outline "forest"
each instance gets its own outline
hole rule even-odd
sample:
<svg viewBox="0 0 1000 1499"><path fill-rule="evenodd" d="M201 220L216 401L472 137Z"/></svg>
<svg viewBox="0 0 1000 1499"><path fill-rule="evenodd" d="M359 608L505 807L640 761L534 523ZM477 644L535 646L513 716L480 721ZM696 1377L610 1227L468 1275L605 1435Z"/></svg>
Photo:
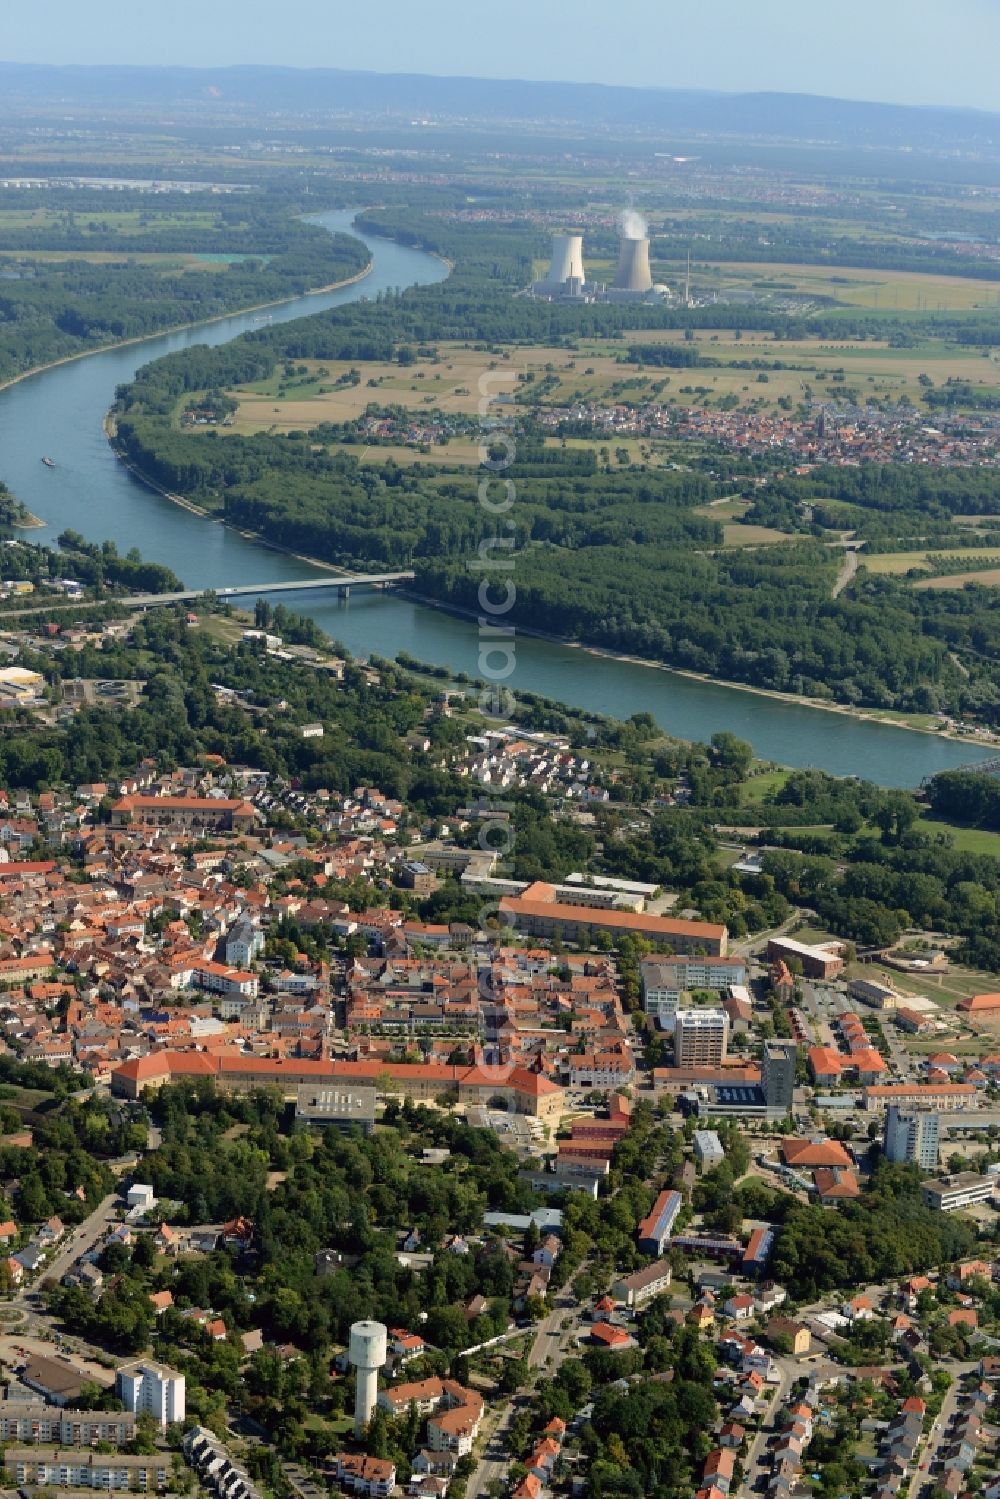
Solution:
<svg viewBox="0 0 1000 1499"><path fill-rule="evenodd" d="M993 640L1000 644L1000 604L983 607L963 590L916 593L900 579L866 574L837 599L831 597L838 556L818 538L753 550L722 549L722 527L701 509L722 487L698 471L596 471L591 455L543 448L528 434L505 476L518 486L504 553L494 571L503 587L503 565L516 559L514 623L754 686L875 707L1000 713L1000 691L988 654ZM352 453L317 451L317 433L193 438L174 429L163 412L173 406L178 375L200 382L221 374L210 350L193 361L171 358L151 367L122 398L117 439L132 462L158 482L289 548L347 566L414 566L416 593L449 606L477 611L480 577L467 566L495 529L467 472L442 465L361 467ZM225 363L238 379L260 378L260 351L245 344L225 352ZM903 495L913 514L939 509L938 490L927 484L924 493ZM989 485L965 486L970 505Z"/></svg>
<svg viewBox="0 0 1000 1499"><path fill-rule="evenodd" d="M994 665L1000 645L1000 600L979 590L913 591L903 579L861 572L837 598L832 593L840 558L827 542L849 523L873 550L901 549L915 540L968 540L955 514L1000 512L1000 486L995 471L945 471L866 465L743 484L754 501L748 519L798 532L794 544L724 550L722 529L703 506L727 492L723 476L700 469L598 469L591 454L543 447L531 414L517 413L518 456L503 476L517 485L503 552L484 576L502 590L509 561L517 562L511 623L731 681L850 705L1000 718L1000 686ZM482 577L467 566L495 530L467 469L449 467L445 458L417 466L359 464L350 452L327 450L328 429L250 436L182 432L173 425L178 405L197 393L266 380L283 359L432 359L434 339L558 343L640 327L686 326L721 313L710 308L590 303L575 307L512 296L529 276L538 233L515 221L483 227L390 207L369 224L449 255L456 267L445 281L253 333L217 350L193 349L155 361L117 394L118 449L154 481L283 546L347 566L415 567L415 593L447 607L477 612ZM668 364L702 357L683 344L653 345Z"/></svg>
<svg viewBox="0 0 1000 1499"><path fill-rule="evenodd" d="M140 224L117 228L112 214L106 228L101 217L89 228L87 213L107 213L107 194L73 194L73 207L56 215L50 226L13 229L6 226L2 210L18 199L0 190L0 248L14 253L4 261L11 266L0 283L0 383L38 366L124 340L144 337L160 330L287 297L355 275L369 260L364 244L348 235L334 234L294 216L295 202L266 192L242 195L216 208L203 221L174 223L178 214L191 214L191 198L169 193L142 200ZM142 257L182 253L184 258L173 264Z"/></svg>

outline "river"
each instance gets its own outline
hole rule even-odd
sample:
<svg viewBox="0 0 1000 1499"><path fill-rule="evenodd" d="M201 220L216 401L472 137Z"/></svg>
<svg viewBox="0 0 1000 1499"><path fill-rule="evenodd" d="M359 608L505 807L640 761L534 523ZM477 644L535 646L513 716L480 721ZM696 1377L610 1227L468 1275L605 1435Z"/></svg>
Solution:
<svg viewBox="0 0 1000 1499"><path fill-rule="evenodd" d="M146 557L171 566L188 587L212 587L300 578L319 571L174 504L134 480L110 451L101 424L118 384L130 381L138 367L169 352L193 345L224 343L257 325L261 314L241 314L98 353L40 372L0 392L0 476L47 527L24 534L31 540L51 541L68 526L95 540L112 537L123 552L136 545ZM516 670L508 685L621 718L648 710L671 735L702 740L725 728L751 741L758 755L799 767L815 766L837 774L858 774L887 786L914 786L929 773L986 757L985 749L686 678L665 670L596 657L578 649L521 636L516 645ZM376 653L390 658L402 649L423 660L479 675L477 626L398 596L358 592L347 602L313 593L281 595L282 602L313 617L324 630L359 654ZM300 297L266 311L273 321L287 321L388 289L438 281L447 273L443 262L421 252L362 234L374 255L374 270L362 281L332 292ZM314 216L332 230L350 230L350 211ZM58 466L49 470L39 460L50 454Z"/></svg>

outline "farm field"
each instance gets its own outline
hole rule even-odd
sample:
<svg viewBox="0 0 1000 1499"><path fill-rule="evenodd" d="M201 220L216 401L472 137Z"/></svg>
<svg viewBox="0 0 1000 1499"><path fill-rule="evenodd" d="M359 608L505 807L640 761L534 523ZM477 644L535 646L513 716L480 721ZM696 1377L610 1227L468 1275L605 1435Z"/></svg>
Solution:
<svg viewBox="0 0 1000 1499"><path fill-rule="evenodd" d="M0 207L0 239L6 233L30 231L34 233L68 231L84 236L89 234L143 237L147 231L177 230L211 232L223 227L238 230L248 227L248 221L223 220L222 214L214 207L167 209L155 201L134 207L109 209L84 207L72 214L65 209L40 205L32 208Z"/></svg>
<svg viewBox="0 0 1000 1499"><path fill-rule="evenodd" d="M701 286L706 280L721 287L746 287L760 281L779 281L798 294L834 300L847 306L904 311L970 310L981 306L995 306L1000 300L1000 284L995 280L920 272L866 269L837 266L830 267L776 262L746 263L699 261L692 268L692 281ZM660 262L654 264L654 277L661 272L665 281L676 283L682 267Z"/></svg>
<svg viewBox="0 0 1000 1499"><path fill-rule="evenodd" d="M800 542L807 539L804 535L792 533L761 525L733 522L723 524L724 546L734 548L765 545L773 545L790 541Z"/></svg>
<svg viewBox="0 0 1000 1499"><path fill-rule="evenodd" d="M194 253L160 252L134 250L120 251L79 249L26 251L22 250L0 249L0 259L49 265L55 265L70 262L84 262L96 265L135 265L162 269L165 273L190 270L205 271L225 270L232 260L245 257L215 257ZM258 257L265 260L269 257Z"/></svg>
<svg viewBox="0 0 1000 1499"><path fill-rule="evenodd" d="M933 556L943 560L987 564L991 562L1000 563L1000 549L996 555L984 549L959 549L929 549L897 553L863 553L863 565L872 573L883 575L900 576L914 569L929 570L931 565L928 559ZM959 579L966 575L952 574L939 578L921 580L917 586L960 586ZM983 574L970 567L970 574L981 578Z"/></svg>
<svg viewBox="0 0 1000 1499"><path fill-rule="evenodd" d="M241 406L229 430L247 433L355 420L371 403L470 415L478 408L478 383L483 373L511 372L510 393L522 403L535 392L542 406L598 401L713 407L723 403L764 411L794 408L804 402L837 404L851 399L917 403L923 393L920 375L940 384L947 375L979 388L1000 390L1000 362L941 344L902 350L879 345L844 345L814 340L780 343L761 335L742 339L716 334L697 340L706 357L720 361L717 366L672 369L623 363L629 341L596 349L592 342L577 349L509 347L498 354L463 344L437 344L438 358L404 366L390 361L359 364L360 383L339 383L353 367L346 361L301 361L305 374L289 377L279 370L271 379L234 390ZM658 439L624 437L597 441L570 438L569 445L628 452L629 463L663 462ZM678 342L677 332L636 335L633 342ZM787 368L750 369L739 366L755 360L782 362ZM200 269L216 264L205 256L181 257Z"/></svg>
<svg viewBox="0 0 1000 1499"><path fill-rule="evenodd" d="M970 582L985 587L1000 587L1000 566L977 571L973 570L949 575L919 580L914 583L916 589L952 589L961 588Z"/></svg>

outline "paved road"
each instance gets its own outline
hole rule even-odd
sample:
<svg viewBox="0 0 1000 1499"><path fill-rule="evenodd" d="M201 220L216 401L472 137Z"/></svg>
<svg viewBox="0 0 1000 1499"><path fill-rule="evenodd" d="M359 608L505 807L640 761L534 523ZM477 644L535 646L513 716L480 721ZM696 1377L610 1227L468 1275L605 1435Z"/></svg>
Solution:
<svg viewBox="0 0 1000 1499"><path fill-rule="evenodd" d="M114 1382L114 1374L84 1352L80 1353L74 1347L71 1355L56 1349L48 1338L36 1333L15 1330L10 1333L0 1333L0 1362L11 1367L19 1367L26 1362L25 1355L56 1359L79 1374L81 1378L98 1384L103 1388L109 1388Z"/></svg>
<svg viewBox="0 0 1000 1499"><path fill-rule="evenodd" d="M40 1280L51 1278L59 1281L79 1258L90 1250L116 1220L116 1210L121 1204L121 1199L116 1193L105 1198L83 1223L71 1231L53 1258L48 1261L41 1272ZM14 1301L23 1301L34 1285L20 1292Z"/></svg>
<svg viewBox="0 0 1000 1499"><path fill-rule="evenodd" d="M555 1306L536 1327L535 1336L527 1356L528 1367L534 1370L544 1369L549 1378L564 1359L576 1350L576 1340L583 1326L584 1308L578 1304L572 1290L573 1279L558 1294ZM529 1403L522 1397L516 1397L502 1414L494 1431L487 1442L477 1468L468 1481L466 1499L477 1499L496 1481L506 1481L508 1467L514 1456L507 1450L507 1433L514 1414Z"/></svg>
<svg viewBox="0 0 1000 1499"><path fill-rule="evenodd" d="M774 1392L767 1419L761 1426L749 1447L745 1464L742 1492L749 1494L753 1489L759 1470L759 1463L766 1457L768 1443L775 1434L777 1413L781 1408L794 1377L800 1372L796 1362L777 1361L780 1374L779 1384L773 1387Z"/></svg>
<svg viewBox="0 0 1000 1499"><path fill-rule="evenodd" d="M946 1366L954 1381L944 1396L941 1408L929 1432L920 1460L923 1467L921 1486L931 1487L936 1482L931 1473L942 1449L947 1443L950 1425L957 1412L962 1393L962 1377L978 1365L966 1363ZM915 1478L921 1479L919 1471Z"/></svg>
<svg viewBox="0 0 1000 1499"><path fill-rule="evenodd" d="M860 562L859 543L845 543L847 548L843 562L832 589L832 598L836 599L856 574Z"/></svg>
<svg viewBox="0 0 1000 1499"><path fill-rule="evenodd" d="M803 913L797 909L781 925L765 932L757 933L742 940L729 945L730 956L748 957L753 953L765 951L769 940L787 935L802 918Z"/></svg>
<svg viewBox="0 0 1000 1499"><path fill-rule="evenodd" d="M486 1444L476 1470L469 1478L466 1490L466 1499L479 1499L480 1495L486 1493L494 1482L504 1482L511 1459L507 1449L507 1437L510 1424L517 1411L526 1407L528 1402L522 1397L516 1397L502 1413L492 1434Z"/></svg>

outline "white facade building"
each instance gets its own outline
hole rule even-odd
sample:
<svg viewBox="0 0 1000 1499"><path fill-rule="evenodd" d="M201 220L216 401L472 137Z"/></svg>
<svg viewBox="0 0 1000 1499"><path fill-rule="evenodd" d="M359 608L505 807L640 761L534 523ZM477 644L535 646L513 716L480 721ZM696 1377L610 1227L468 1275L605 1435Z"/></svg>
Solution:
<svg viewBox="0 0 1000 1499"><path fill-rule="evenodd" d="M884 1144L885 1158L892 1163L916 1163L928 1170L937 1169L941 1131L940 1115L938 1111L916 1107L906 1108L891 1103L887 1111Z"/></svg>
<svg viewBox="0 0 1000 1499"><path fill-rule="evenodd" d="M165 1365L146 1360L119 1368L116 1379L116 1392L126 1409L136 1414L147 1411L152 1413L161 1427L182 1422L185 1417L185 1376Z"/></svg>

